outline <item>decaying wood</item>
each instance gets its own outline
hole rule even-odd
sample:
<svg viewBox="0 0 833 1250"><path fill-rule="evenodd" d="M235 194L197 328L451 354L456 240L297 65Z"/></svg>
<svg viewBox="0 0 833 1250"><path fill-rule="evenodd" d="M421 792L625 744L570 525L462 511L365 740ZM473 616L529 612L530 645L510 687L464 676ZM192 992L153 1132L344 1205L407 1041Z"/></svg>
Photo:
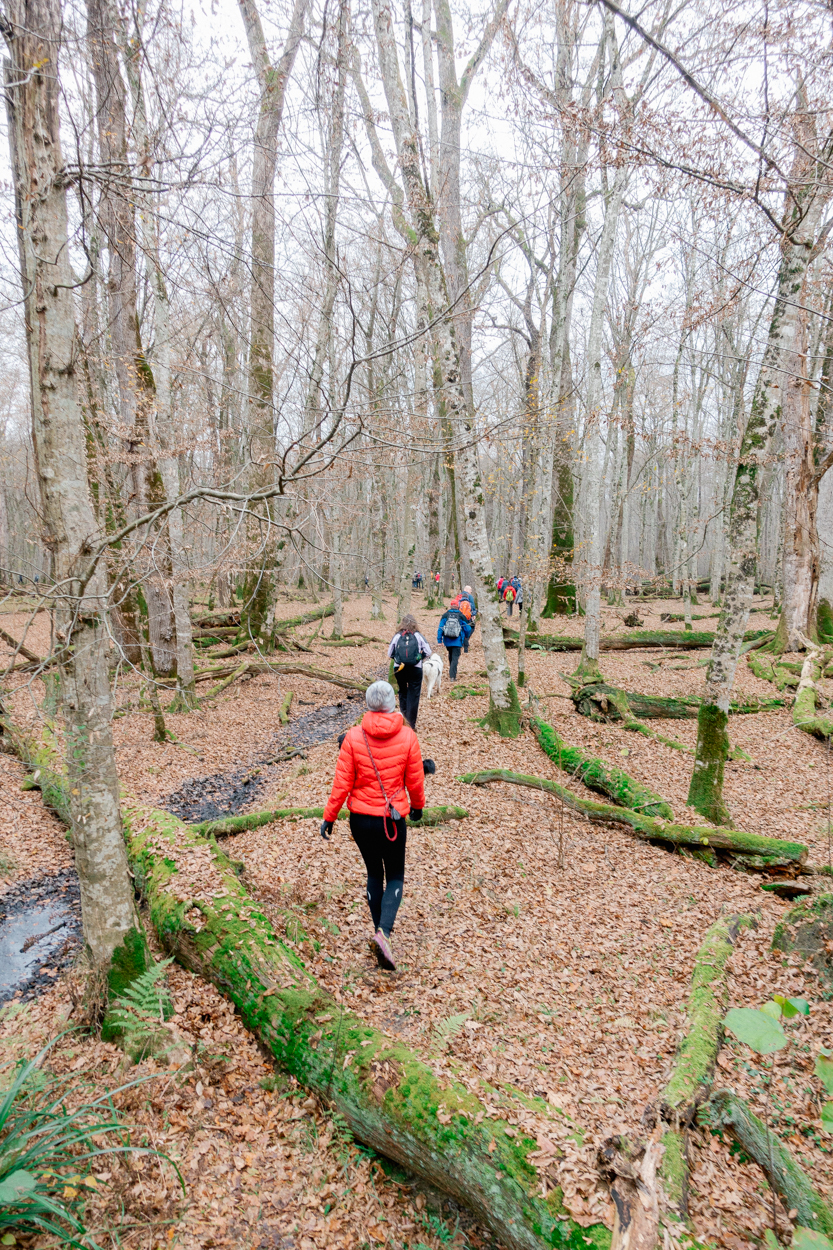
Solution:
<svg viewBox="0 0 833 1250"><path fill-rule="evenodd" d="M799 1226L811 1229L829 1238L833 1236L833 1209L816 1190L786 1145L753 1112L745 1101L729 1090L716 1091L700 1111L700 1121L709 1127L722 1129L730 1134L746 1154L760 1166L773 1189L777 1192L787 1209L796 1211L795 1221Z"/></svg>
<svg viewBox="0 0 833 1250"><path fill-rule="evenodd" d="M600 635L599 651L618 651L622 650L667 648L687 650L708 648L712 646L715 634L709 631L681 631L643 630L620 634ZM526 646L529 650L538 648L551 651L580 651L583 644L582 638L538 633L527 633ZM748 631L744 636L747 641L761 641L772 637L772 631ZM504 640L506 646L517 646L519 633L504 626Z"/></svg>
<svg viewBox="0 0 833 1250"><path fill-rule="evenodd" d="M45 661L26 647L22 641L18 641L10 634L0 627L0 636L16 653L22 656L31 663L42 666Z"/></svg>
<svg viewBox="0 0 833 1250"><path fill-rule="evenodd" d="M763 871L781 871L787 874L798 872L807 860L808 849L805 845L722 827L682 825L663 821L629 809L582 798L555 782L541 777L516 773L509 770L495 769L461 775L458 780L470 784L481 785L497 782L506 782L531 788L556 796L564 805L585 816L594 823L623 825L639 839L672 847L716 854L740 867Z"/></svg>
<svg viewBox="0 0 833 1250"><path fill-rule="evenodd" d="M619 705L623 696L633 717L640 719L693 719L698 716L701 700L694 696L682 696L675 698L660 696L650 696L623 690L603 682L595 682L573 688L572 697L578 712L593 719L609 721L627 719ZM742 702L732 701L729 711L733 714L751 714L784 706L784 700L780 698Z"/></svg>
<svg viewBox="0 0 833 1250"><path fill-rule="evenodd" d="M634 1147L621 1137L612 1137L605 1142L599 1153L599 1163L609 1182L615 1213L611 1250L655 1250L659 1234L659 1204L657 1186L657 1168L663 1153L663 1147L657 1130L645 1147Z"/></svg>
<svg viewBox="0 0 833 1250"><path fill-rule="evenodd" d="M816 706L819 695L816 684L822 670L822 657L818 649L811 647L804 661L792 710L793 722L796 727L809 734L824 741L833 737L833 718L820 715Z"/></svg>
<svg viewBox="0 0 833 1250"><path fill-rule="evenodd" d="M679 1048L671 1076L659 1100L660 1113L666 1125L663 1140L664 1151L660 1171L666 1202L678 1217L685 1219L688 1213L689 1168L688 1157L688 1131L695 1118L698 1107L708 1095L722 1038L722 1022L728 1001L727 980L728 962L740 931L755 924L749 915L721 916L708 930L695 960L687 1008L688 1030Z"/></svg>

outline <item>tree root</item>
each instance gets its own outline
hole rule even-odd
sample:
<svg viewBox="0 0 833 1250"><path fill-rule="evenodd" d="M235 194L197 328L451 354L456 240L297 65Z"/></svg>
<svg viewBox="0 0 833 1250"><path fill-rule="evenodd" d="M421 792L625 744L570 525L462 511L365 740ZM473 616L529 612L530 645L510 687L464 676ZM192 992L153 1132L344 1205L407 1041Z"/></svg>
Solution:
<svg viewBox="0 0 833 1250"><path fill-rule="evenodd" d="M821 672L820 653L817 649L812 649L808 653L803 665L792 711L793 722L797 728L823 741L830 739L833 735L833 718L819 715L816 709L816 702L818 695L816 684Z"/></svg>
<svg viewBox="0 0 833 1250"><path fill-rule="evenodd" d="M800 667L779 660L775 657L760 653L749 653L747 657L747 665L754 675L775 685L777 689L793 688L798 685L799 678L794 671L797 667L800 675Z"/></svg>
<svg viewBox="0 0 833 1250"><path fill-rule="evenodd" d="M833 1238L833 1210L817 1192L787 1147L753 1112L745 1101L729 1090L721 1090L714 1093L701 1109L698 1118L706 1127L726 1130L747 1155L761 1167L773 1189L778 1193L787 1209L796 1211L796 1223Z"/></svg>
<svg viewBox="0 0 833 1250"><path fill-rule="evenodd" d="M460 776L458 780L469 784L482 785L494 782L504 782L524 786L554 795L571 809L585 816L593 823L625 825L638 839L674 848L716 854L738 867L769 872L780 869L785 875L794 875L806 862L808 848L804 845L727 828L706 826L690 826L668 823L632 810L582 798L557 783L544 778L502 770L481 770Z"/></svg>
<svg viewBox="0 0 833 1250"><path fill-rule="evenodd" d="M540 717L538 710L530 720L536 738L543 751L560 769L578 778L590 789L606 795L622 806L656 817L673 819L673 811L669 802L622 770L605 764L597 758L587 755L578 748L566 744L558 735L555 729Z"/></svg>
<svg viewBox="0 0 833 1250"><path fill-rule="evenodd" d="M187 827L202 835L220 837L235 835L282 819L323 819L324 808L285 808L250 813L201 822ZM463 820L469 814L465 809L455 806L437 806L424 809L422 818L418 823L407 817L407 824L416 828L439 825L448 820ZM349 816L349 812L343 808L335 819L345 821Z"/></svg>
<svg viewBox="0 0 833 1250"><path fill-rule="evenodd" d="M726 970L739 932L755 923L751 916L721 916L708 930L695 960L687 1011L690 1027L680 1046L672 1074L660 1099L661 1116L667 1125L663 1138L664 1153L660 1171L667 1200L680 1219L687 1216L689 1173L688 1165L687 1132L696 1115L697 1107L707 1097L722 1039L722 1021L727 1005Z"/></svg>

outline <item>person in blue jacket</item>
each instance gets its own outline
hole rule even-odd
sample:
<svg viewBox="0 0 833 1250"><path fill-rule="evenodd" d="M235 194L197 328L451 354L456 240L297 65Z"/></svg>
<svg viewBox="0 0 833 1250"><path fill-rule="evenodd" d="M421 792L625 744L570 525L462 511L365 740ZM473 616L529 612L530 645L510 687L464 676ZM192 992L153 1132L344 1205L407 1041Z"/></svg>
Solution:
<svg viewBox="0 0 833 1250"><path fill-rule="evenodd" d="M448 653L450 681L455 682L457 678L457 669L461 651L471 634L473 626L457 607L449 607L440 620L437 635L437 642L446 647Z"/></svg>

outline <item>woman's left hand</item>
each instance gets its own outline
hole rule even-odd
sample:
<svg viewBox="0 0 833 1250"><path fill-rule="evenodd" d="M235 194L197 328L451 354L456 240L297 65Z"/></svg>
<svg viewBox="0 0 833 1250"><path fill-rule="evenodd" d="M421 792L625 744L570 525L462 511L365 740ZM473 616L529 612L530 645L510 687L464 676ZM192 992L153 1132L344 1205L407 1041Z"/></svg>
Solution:
<svg viewBox="0 0 833 1250"><path fill-rule="evenodd" d="M334 821L325 821L322 822L320 829L320 835L325 840L329 840L333 831Z"/></svg>

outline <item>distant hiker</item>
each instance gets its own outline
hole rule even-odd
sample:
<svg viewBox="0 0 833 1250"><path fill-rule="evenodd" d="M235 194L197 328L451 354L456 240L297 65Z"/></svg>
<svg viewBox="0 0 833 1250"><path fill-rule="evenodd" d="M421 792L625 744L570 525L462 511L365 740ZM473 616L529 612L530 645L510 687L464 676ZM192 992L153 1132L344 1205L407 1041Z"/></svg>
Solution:
<svg viewBox="0 0 833 1250"><path fill-rule="evenodd" d="M424 805L424 772L434 771L431 761L422 761L418 738L396 710L396 700L391 684L377 680L366 691L367 712L359 726L352 727L345 736L339 752L333 784L320 829L321 836L328 841L340 809L346 799L351 833L362 855L367 873L367 898L374 928L374 944L377 961L382 968L396 970L391 944L391 935L403 892L406 843L406 815L421 821Z"/></svg>
<svg viewBox="0 0 833 1250"><path fill-rule="evenodd" d="M470 635L473 631L476 623L477 609L474 597L470 586L465 586L462 592L451 601L450 607L455 608L459 608L471 625ZM463 645L464 652L468 654L469 646L469 638L467 637Z"/></svg>
<svg viewBox="0 0 833 1250"><path fill-rule="evenodd" d="M523 586L520 577L517 576L511 579L511 584L515 591L515 601L519 614L521 613L523 606Z"/></svg>
<svg viewBox="0 0 833 1250"><path fill-rule="evenodd" d="M434 575L435 588L438 593L439 590L440 576L440 572L438 570Z"/></svg>
<svg viewBox="0 0 833 1250"><path fill-rule="evenodd" d="M366 593L369 587L369 578L366 572L364 579L364 584Z"/></svg>
<svg viewBox="0 0 833 1250"><path fill-rule="evenodd" d="M420 632L414 615L409 614L404 616L395 635L390 644L388 655L394 662L394 671L399 689L399 700L400 710L411 728L415 731L423 676L422 660L432 655L432 650L424 637Z"/></svg>
<svg viewBox="0 0 833 1250"><path fill-rule="evenodd" d="M517 595L517 593L511 581L504 581L502 592L503 601L507 604L507 616L511 618L513 608Z"/></svg>
<svg viewBox="0 0 833 1250"><path fill-rule="evenodd" d="M461 649L467 641L472 631L472 626L459 607L449 607L442 617L439 623L437 637L438 644L444 645L447 649L449 661L449 676L452 683L457 680L457 670Z"/></svg>

